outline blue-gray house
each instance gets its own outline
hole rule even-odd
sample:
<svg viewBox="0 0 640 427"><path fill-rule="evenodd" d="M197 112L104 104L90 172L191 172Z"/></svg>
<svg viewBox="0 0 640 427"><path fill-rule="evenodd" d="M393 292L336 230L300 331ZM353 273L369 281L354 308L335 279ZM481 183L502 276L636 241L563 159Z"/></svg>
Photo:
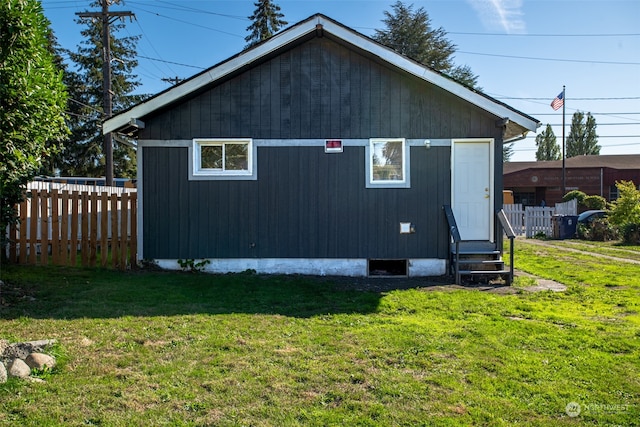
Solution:
<svg viewBox="0 0 640 427"><path fill-rule="evenodd" d="M206 270L218 272L253 270L266 273L290 273L365 276L381 271L412 276L440 275L446 273L450 257L450 233L442 206L451 205L462 239L497 245L502 240L494 212L502 205L502 144L517 140L539 127L537 120L479 92L462 85L322 15L315 15L263 42L105 121L103 131L129 134L138 140L139 234L138 258L152 260L166 268L178 268L177 259L211 260Z"/></svg>

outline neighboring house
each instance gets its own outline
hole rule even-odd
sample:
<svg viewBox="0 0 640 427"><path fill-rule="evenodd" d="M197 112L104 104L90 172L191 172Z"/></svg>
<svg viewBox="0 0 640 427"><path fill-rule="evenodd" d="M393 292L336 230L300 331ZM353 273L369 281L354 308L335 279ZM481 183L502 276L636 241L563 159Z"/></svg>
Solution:
<svg viewBox="0 0 640 427"><path fill-rule="evenodd" d="M599 195L610 201L615 200L618 196L617 188L615 183L622 180L633 181L636 186L640 185L640 155L593 155L589 156L578 156L565 159L565 183L566 191L579 190L589 195ZM562 160L556 161L518 162L509 162L504 164L504 189L513 191L515 203L520 203L524 205L540 205L543 200L550 206L562 201L563 194L562 187Z"/></svg>
<svg viewBox="0 0 640 427"><path fill-rule="evenodd" d="M538 120L427 68L322 15L314 15L271 38L105 121L104 132L123 132L138 138L139 259L155 260L161 267L178 268L177 259L209 259L208 272L228 272L252 269L258 272L364 276L378 272L416 276L446 274L451 242L443 206L452 204L463 238L491 242L500 240L494 213L502 204L502 142L520 139L539 126Z"/></svg>

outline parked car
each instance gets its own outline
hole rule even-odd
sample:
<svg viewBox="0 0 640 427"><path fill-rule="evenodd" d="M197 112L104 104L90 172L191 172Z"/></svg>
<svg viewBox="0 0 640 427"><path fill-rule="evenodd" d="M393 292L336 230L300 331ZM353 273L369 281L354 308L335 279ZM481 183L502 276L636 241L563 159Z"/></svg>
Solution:
<svg viewBox="0 0 640 427"><path fill-rule="evenodd" d="M603 210L589 210L582 213L578 216L578 223L580 224L589 225L593 221L597 219L603 218L607 216L607 212Z"/></svg>

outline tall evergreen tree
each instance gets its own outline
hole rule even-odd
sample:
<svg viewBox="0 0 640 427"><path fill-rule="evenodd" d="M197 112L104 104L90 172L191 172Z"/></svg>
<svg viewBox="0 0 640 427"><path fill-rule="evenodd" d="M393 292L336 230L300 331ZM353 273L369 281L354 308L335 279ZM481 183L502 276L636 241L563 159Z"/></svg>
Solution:
<svg viewBox="0 0 640 427"><path fill-rule="evenodd" d="M22 188L40 169L43 161L52 151L46 142L61 140L66 133L64 114L67 95L62 80L62 76L54 64L54 59L49 49L50 23L45 17L40 2L36 0L2 0L0 6L0 240L4 241L6 225L16 220L15 204L24 198Z"/></svg>
<svg viewBox="0 0 640 427"><path fill-rule="evenodd" d="M69 104L71 136L65 144L58 166L62 175L79 176L104 176L103 138L101 126L103 119L103 91L102 66L103 62L102 25L101 20L90 20L78 19L78 23L87 26L80 32L84 38L76 52L67 52L76 71L65 69L65 81L71 98ZM140 36L127 36L118 38L114 36L126 26L122 21L117 21L110 26L111 69L113 100L113 113L115 114L143 100L145 96L131 94L141 84L133 72L138 63L136 59L136 46ZM114 140L114 177L134 177L136 169L135 150L131 145ZM98 6L97 2L91 6Z"/></svg>
<svg viewBox="0 0 640 427"><path fill-rule="evenodd" d="M506 143L504 144L503 145L503 162L509 162L514 152L513 147L513 143Z"/></svg>
<svg viewBox="0 0 640 427"><path fill-rule="evenodd" d="M584 112L576 111L573 116L569 134L566 141L566 158L582 155L598 155L600 152L600 147L598 144L598 137L596 133L596 126L595 118L588 112L586 116L586 124Z"/></svg>
<svg viewBox="0 0 640 427"><path fill-rule="evenodd" d="M545 130L537 136L535 140L537 148L536 157L536 161L552 161L561 159L561 149L557 142L557 140L551 126L547 123Z"/></svg>
<svg viewBox="0 0 640 427"><path fill-rule="evenodd" d="M412 5L406 5L399 0L391 6L392 12L384 11L385 19L381 20L385 25L385 29L377 29L373 38L380 43L385 45L410 58L450 76L456 80L471 87L476 87L478 77L474 75L468 66L455 66L453 56L457 47L446 36L446 31L441 27L433 29L428 13L422 7L414 11Z"/></svg>
<svg viewBox="0 0 640 427"><path fill-rule="evenodd" d="M285 15L280 12L281 8L271 0L258 0L254 5L256 8L253 13L249 18L253 23L246 29L251 32L245 39L248 43L247 47L250 47L271 37L280 30L283 26L288 25L286 21L282 19Z"/></svg>

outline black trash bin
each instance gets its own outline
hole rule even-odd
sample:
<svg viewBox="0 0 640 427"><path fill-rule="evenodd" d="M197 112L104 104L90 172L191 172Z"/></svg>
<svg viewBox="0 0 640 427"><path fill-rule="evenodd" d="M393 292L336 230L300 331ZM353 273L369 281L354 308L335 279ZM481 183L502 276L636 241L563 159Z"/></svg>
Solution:
<svg viewBox="0 0 640 427"><path fill-rule="evenodd" d="M577 230L578 216L572 215L559 215L558 218L558 239L567 239L574 238Z"/></svg>

